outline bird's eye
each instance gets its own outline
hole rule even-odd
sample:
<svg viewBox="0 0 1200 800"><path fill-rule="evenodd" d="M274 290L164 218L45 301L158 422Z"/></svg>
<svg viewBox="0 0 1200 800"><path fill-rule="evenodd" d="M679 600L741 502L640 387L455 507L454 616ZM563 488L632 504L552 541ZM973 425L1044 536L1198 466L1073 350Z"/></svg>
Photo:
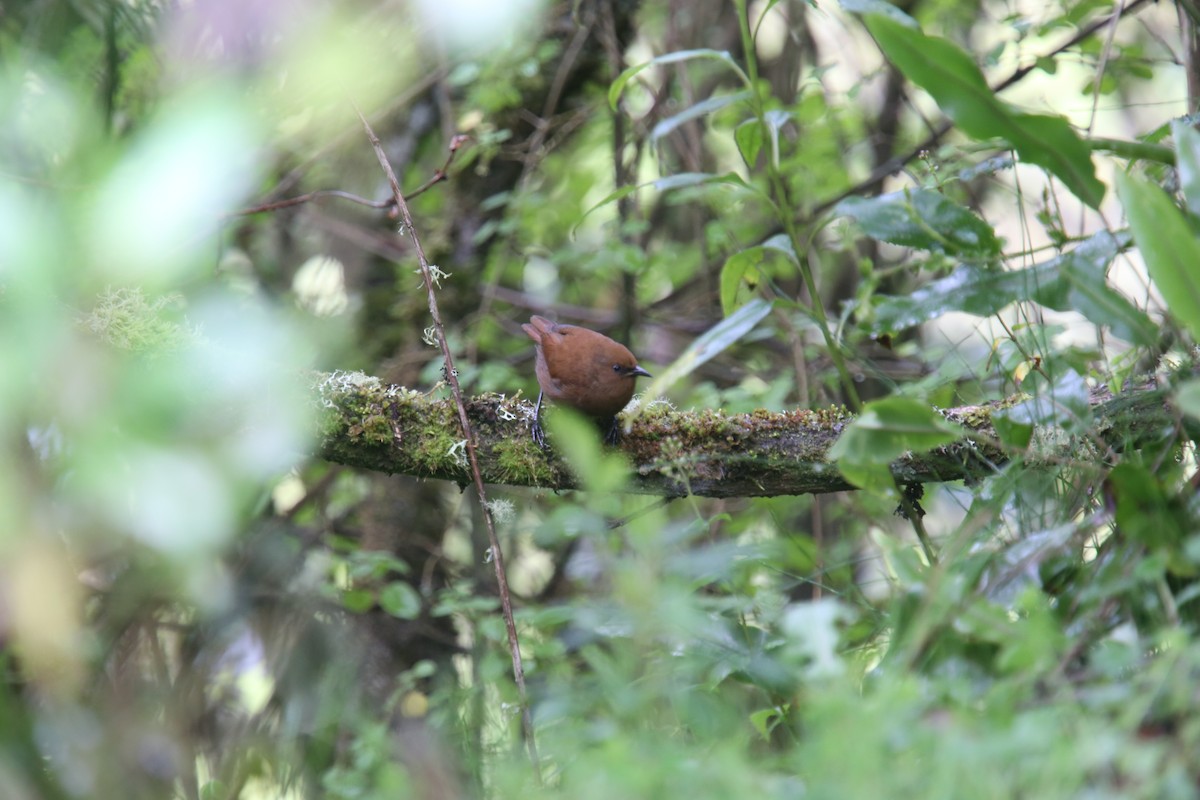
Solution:
<svg viewBox="0 0 1200 800"><path fill-rule="evenodd" d="M622 370L621 369L619 364L613 364L612 367L613 371L618 373Z"/></svg>

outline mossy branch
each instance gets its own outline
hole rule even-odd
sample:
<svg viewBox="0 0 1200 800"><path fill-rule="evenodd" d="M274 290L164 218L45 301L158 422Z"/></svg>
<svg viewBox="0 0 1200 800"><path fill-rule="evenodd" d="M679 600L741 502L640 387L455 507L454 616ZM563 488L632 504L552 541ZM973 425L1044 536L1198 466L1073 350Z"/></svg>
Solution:
<svg viewBox="0 0 1200 800"><path fill-rule="evenodd" d="M852 416L841 408L727 414L719 410L678 412L654 405L641 414L619 445L633 466L630 492L668 496L751 497L835 492L852 489L826 455ZM396 474L471 484L454 401L384 384L365 375L322 375L315 388L321 405L318 455L331 462ZM1092 391L1093 424L1087 436L1066 436L1052 430L1036 430L1031 447L1017 454L1002 449L991 423L992 411L1012 404L1012 400L944 410L946 417L970 430L969 436L947 447L905 456L891 465L898 484L975 480L994 472L1017 455L1030 464L1076 462L1093 466L1109 452L1120 452L1172 434L1180 422L1166 402L1166 391L1147 382L1115 396L1103 389ZM491 394L472 398L465 405L477 438L480 472L487 483L563 490L581 488L564 461L552 451L538 449L529 433L532 403Z"/></svg>

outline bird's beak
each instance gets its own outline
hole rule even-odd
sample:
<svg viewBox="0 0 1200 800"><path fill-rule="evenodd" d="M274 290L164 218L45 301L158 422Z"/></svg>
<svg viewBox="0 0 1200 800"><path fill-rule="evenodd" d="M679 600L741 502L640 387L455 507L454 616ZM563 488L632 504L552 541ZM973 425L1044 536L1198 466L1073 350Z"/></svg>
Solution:
<svg viewBox="0 0 1200 800"><path fill-rule="evenodd" d="M640 366L636 366L630 371L629 375L636 376L653 377L650 373Z"/></svg>

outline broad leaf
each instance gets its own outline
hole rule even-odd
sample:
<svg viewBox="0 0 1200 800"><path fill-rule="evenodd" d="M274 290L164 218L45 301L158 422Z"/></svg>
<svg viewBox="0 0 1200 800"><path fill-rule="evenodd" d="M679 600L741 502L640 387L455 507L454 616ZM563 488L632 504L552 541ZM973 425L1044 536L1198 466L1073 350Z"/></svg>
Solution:
<svg viewBox="0 0 1200 800"><path fill-rule="evenodd" d="M1176 146L1176 161L1180 184L1189 211L1193 214L1200 215L1200 133L1192 126L1181 120L1175 120L1170 123Z"/></svg>
<svg viewBox="0 0 1200 800"><path fill-rule="evenodd" d="M866 234L881 241L933 251L987 258L998 256L1001 250L1000 242L991 226L971 211L953 202L940 193L928 189L886 194L872 198L850 197L838 204L834 212L855 218Z"/></svg>
<svg viewBox="0 0 1200 800"><path fill-rule="evenodd" d="M1116 177L1117 192L1125 209L1135 241L1141 252L1151 277L1157 285L1169 310L1187 329L1195 340L1200 341L1200 245L1180 210L1160 187L1143 179L1119 172Z"/></svg>
<svg viewBox="0 0 1200 800"><path fill-rule="evenodd" d="M914 399L895 396L867 404L859 417L847 426L829 453L846 479L857 486L873 491L889 491L895 488L889 464L909 452L919 452L954 442L965 434L964 429L948 421L929 405Z"/></svg>
<svg viewBox="0 0 1200 800"><path fill-rule="evenodd" d="M926 35L920 31L880 14L869 14L864 17L865 24L889 60L909 79L926 90L955 124L968 135L981 140L999 137L1007 141L1024 161L1041 166L1057 177L1078 197L1093 208L1098 208L1106 189L1096 175L1089 148L1074 132L1065 118L1017 111L996 97L976 64L963 50L947 40Z"/></svg>
<svg viewBox="0 0 1200 800"><path fill-rule="evenodd" d="M764 141L763 126L757 119L750 119L739 124L735 130L735 141L745 164L750 170L755 167Z"/></svg>

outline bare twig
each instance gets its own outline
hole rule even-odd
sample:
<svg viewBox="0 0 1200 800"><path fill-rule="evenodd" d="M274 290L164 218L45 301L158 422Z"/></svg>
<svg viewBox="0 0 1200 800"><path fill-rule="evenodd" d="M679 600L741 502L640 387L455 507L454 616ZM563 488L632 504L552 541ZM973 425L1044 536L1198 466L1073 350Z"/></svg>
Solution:
<svg viewBox="0 0 1200 800"><path fill-rule="evenodd" d="M444 357L446 379L451 388L466 444L466 450L487 531L512 661L514 677L519 693L522 723L526 744L536 780L540 784L542 780L517 633L502 552L496 532L477 458L475 438L470 423L437 303L434 278L416 231L410 211L395 174L377 136L366 118L358 111L360 119L390 186L405 229L412 242L426 291L436 339ZM452 142L452 155L462 141L458 136Z"/></svg>
<svg viewBox="0 0 1200 800"><path fill-rule="evenodd" d="M278 210L307 203L323 197L335 197L376 209L394 209L397 203L396 199L392 197L377 201L364 198L342 190L317 190L294 197L266 203L232 212L228 216L245 216ZM451 138L446 161L425 183L406 195L407 200L420 195L438 183L447 179L450 167L459 150L470 137L464 134L457 134Z"/></svg>

